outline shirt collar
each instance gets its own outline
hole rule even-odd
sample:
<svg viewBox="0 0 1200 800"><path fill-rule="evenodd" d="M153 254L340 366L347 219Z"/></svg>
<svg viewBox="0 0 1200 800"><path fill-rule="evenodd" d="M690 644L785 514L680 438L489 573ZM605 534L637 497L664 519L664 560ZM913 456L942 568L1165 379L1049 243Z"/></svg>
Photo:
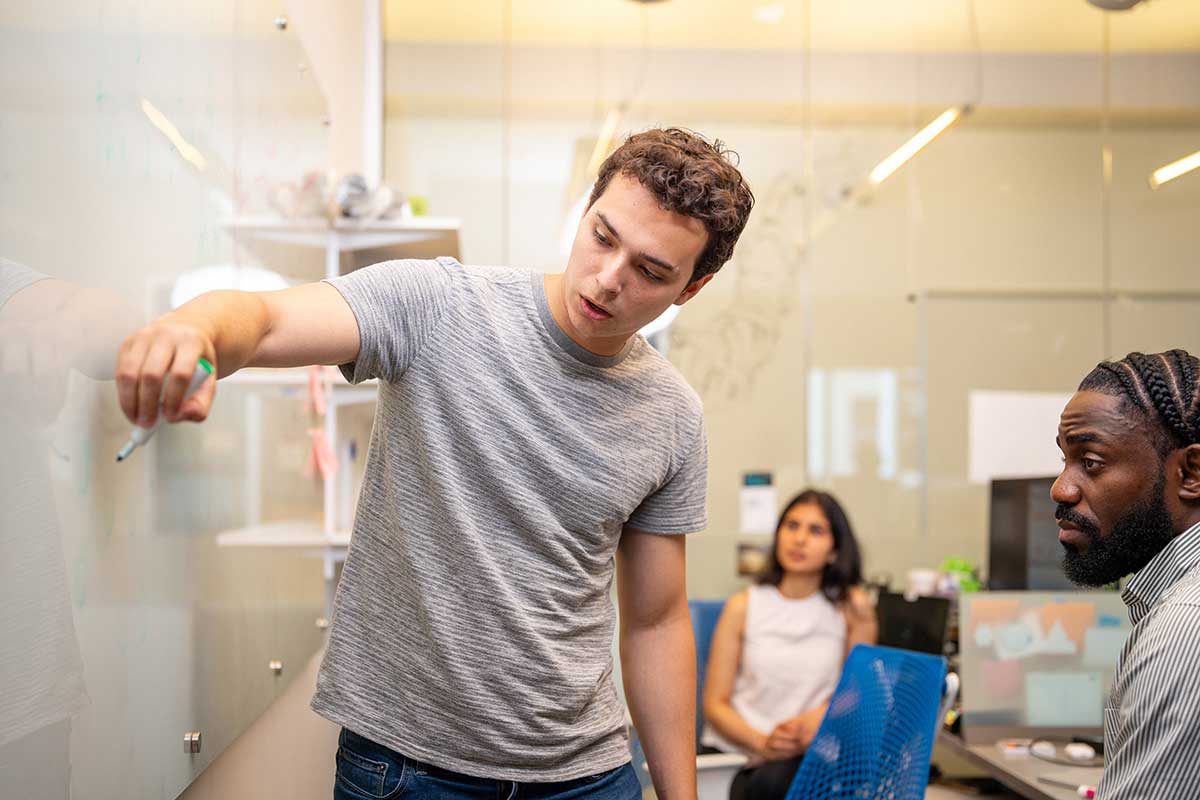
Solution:
<svg viewBox="0 0 1200 800"><path fill-rule="evenodd" d="M1183 533L1175 537L1130 580L1122 592L1122 598L1128 607L1131 621L1135 625L1158 603L1170 588L1200 563L1200 522Z"/></svg>
<svg viewBox="0 0 1200 800"><path fill-rule="evenodd" d="M589 351L577 343L561 328L551 312L544 285L544 275L533 271L530 275L531 285L540 319L544 328L561 351L577 361L595 367L604 368L616 366L626 359L636 343L637 336L631 336L620 352L612 356L602 356Z"/></svg>

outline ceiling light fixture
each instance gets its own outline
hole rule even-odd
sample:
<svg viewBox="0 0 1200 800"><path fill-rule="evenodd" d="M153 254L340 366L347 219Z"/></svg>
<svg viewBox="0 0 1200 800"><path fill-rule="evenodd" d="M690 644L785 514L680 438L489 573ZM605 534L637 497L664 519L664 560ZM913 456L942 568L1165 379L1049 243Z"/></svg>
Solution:
<svg viewBox="0 0 1200 800"><path fill-rule="evenodd" d="M1131 9L1144 1L1142 0L1086 0L1089 4L1106 11L1125 11Z"/></svg>
<svg viewBox="0 0 1200 800"><path fill-rule="evenodd" d="M767 24L779 24L785 16L786 9L782 2L775 2L758 6L753 10L752 15L755 20Z"/></svg>
<svg viewBox="0 0 1200 800"><path fill-rule="evenodd" d="M182 158L189 163L199 172L203 172L206 166L206 159L200 151L184 139L182 135L174 124L148 100L144 98L141 101L141 108L149 120L170 142Z"/></svg>
<svg viewBox="0 0 1200 800"><path fill-rule="evenodd" d="M1200 167L1200 150L1192 154L1159 168L1153 172L1149 178L1149 183L1152 189L1156 189L1163 184L1194 170Z"/></svg>
<svg viewBox="0 0 1200 800"><path fill-rule="evenodd" d="M612 150L613 143L618 127L626 109L624 104L612 107L609 111L602 126L588 165L588 175L592 177L597 175L601 166Z"/></svg>
<svg viewBox="0 0 1200 800"><path fill-rule="evenodd" d="M869 179L872 184L879 185L894 173L934 139L973 109L969 104L949 108L876 166L869 175Z"/></svg>

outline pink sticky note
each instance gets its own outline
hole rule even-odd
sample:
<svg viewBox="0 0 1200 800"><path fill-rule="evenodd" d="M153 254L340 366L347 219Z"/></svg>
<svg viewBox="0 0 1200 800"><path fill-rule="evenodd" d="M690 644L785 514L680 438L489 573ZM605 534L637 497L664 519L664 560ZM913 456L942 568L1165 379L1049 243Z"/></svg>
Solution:
<svg viewBox="0 0 1200 800"><path fill-rule="evenodd" d="M1018 698L1022 692L1021 681L1021 672L1019 660L984 660L980 664L984 687L991 698L996 699Z"/></svg>

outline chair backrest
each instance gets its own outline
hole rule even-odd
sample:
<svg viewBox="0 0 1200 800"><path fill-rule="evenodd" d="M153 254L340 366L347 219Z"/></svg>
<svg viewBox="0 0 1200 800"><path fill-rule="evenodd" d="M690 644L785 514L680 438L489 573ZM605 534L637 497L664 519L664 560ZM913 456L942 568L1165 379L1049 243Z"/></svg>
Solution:
<svg viewBox="0 0 1200 800"><path fill-rule="evenodd" d="M704 724L702 697L708 659L715 627L725 603L725 600L689 600L689 606L696 647L697 668L696 703L696 740L699 742Z"/></svg>
<svg viewBox="0 0 1200 800"><path fill-rule="evenodd" d="M826 714L811 745L803 759L787 795L787 800L834 800L842 798L886 798L890 800L920 800L925 796L933 743L937 731L946 670L945 658L879 646L857 645L850 653Z"/></svg>

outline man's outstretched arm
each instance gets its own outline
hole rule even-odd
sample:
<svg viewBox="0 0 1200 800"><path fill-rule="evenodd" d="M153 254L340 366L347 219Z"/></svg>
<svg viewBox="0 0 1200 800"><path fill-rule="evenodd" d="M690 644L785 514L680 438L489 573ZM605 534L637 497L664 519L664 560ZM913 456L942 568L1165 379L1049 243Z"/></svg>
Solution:
<svg viewBox="0 0 1200 800"><path fill-rule="evenodd" d="M129 419L147 427L157 416L160 393L164 413L169 422L180 419L203 420L210 410L215 382L211 381L184 403L183 394L201 356L215 363L219 378L248 366L285 367L343 363L355 360L360 347L358 321L338 290L326 283L312 283L272 292L217 291L204 294L128 336L122 344L117 358L116 379L121 407Z"/></svg>

